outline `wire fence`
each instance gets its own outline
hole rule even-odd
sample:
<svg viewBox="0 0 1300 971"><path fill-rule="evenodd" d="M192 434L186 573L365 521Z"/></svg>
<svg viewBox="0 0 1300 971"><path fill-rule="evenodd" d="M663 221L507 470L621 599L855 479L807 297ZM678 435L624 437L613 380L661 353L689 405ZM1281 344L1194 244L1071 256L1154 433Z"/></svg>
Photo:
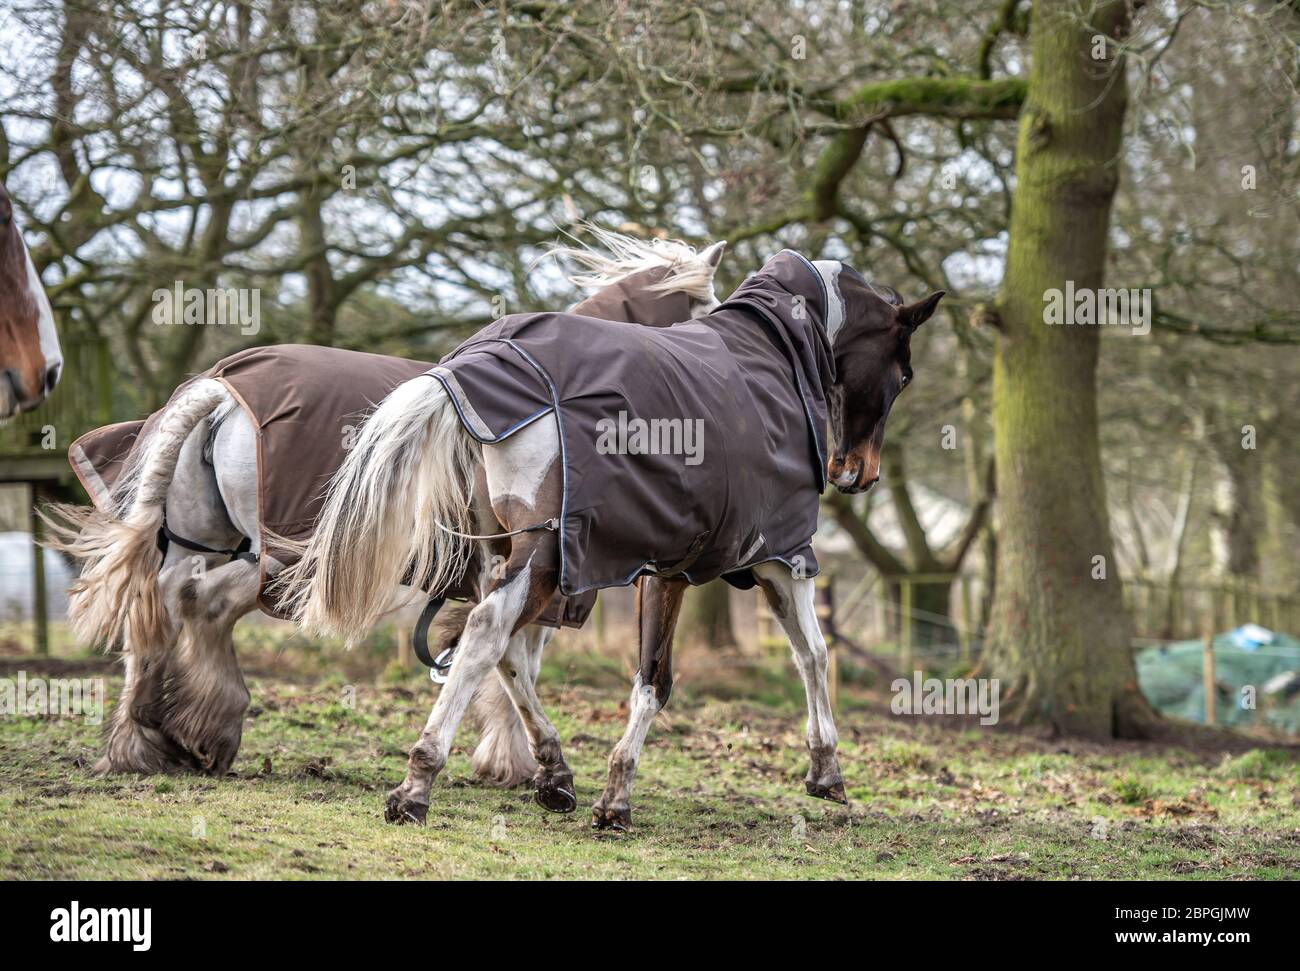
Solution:
<svg viewBox="0 0 1300 971"><path fill-rule="evenodd" d="M830 650L831 692L838 695L842 667L846 664L881 675L911 677L915 671L965 673L977 668L986 650L983 584L966 574L918 574L888 577L869 571L858 576L821 575L817 581L817 613ZM1123 597L1133 624L1132 648L1137 651L1200 639L1204 642L1205 722L1215 721L1214 699L1222 693L1217 686L1213 634L1252 623L1273 631L1300 630L1300 599L1239 578L1213 583L1180 583L1137 577L1123 583ZM683 673L748 669L782 671L789 665L788 640L760 592L734 595L732 617L738 644L728 651L695 651L681 657ZM39 653L43 640L34 610L33 561L30 544L20 554L12 541L0 562L0 634L9 646ZM587 640L599 648L626 646L635 654L636 625L627 592L606 591L587 631L567 636ZM69 575L64 569L50 570L48 554L46 608L55 622L61 621ZM410 663L409 635L404 619L394 618L394 636L402 663ZM1293 652L1259 646L1254 657L1292 660ZM917 602L946 604L947 610L928 609Z"/></svg>

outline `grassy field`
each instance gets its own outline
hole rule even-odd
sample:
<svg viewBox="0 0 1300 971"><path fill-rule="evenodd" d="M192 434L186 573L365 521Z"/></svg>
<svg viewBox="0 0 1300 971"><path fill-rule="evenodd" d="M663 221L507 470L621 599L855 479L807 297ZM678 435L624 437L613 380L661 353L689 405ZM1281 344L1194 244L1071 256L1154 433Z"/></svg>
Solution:
<svg viewBox="0 0 1300 971"><path fill-rule="evenodd" d="M249 678L254 699L234 777L94 778L88 767L97 751L99 729L76 719L0 718L0 872L15 878L890 878L894 879L1293 878L1300 876L1300 769L1294 751L1256 750L1229 757L1138 745L1097 746L1040 739L1004 731L964 729L890 715L885 698L847 689L840 699L841 759L852 805L847 808L804 797L801 697L793 671L751 674L748 683L706 693L704 679L688 679L653 729L633 795L634 831L621 835L592 832L588 812L604 781L604 760L622 728L626 680L617 662L564 654L549 660L541 683L577 779L579 812L565 816L548 814L526 792L477 787L467 777L474 732L463 729L448 769L435 785L427 827L392 827L382 821L383 796L403 776L405 753L426 717L433 690L418 673L347 686L340 678L270 675ZM42 673L36 661L24 666L29 677ZM107 697L115 699L118 681L110 676Z"/></svg>

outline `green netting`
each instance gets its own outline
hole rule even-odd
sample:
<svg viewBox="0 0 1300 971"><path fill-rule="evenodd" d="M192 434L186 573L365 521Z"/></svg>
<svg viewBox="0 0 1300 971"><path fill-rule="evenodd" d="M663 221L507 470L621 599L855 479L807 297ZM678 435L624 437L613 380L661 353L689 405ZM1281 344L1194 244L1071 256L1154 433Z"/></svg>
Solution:
<svg viewBox="0 0 1300 971"><path fill-rule="evenodd" d="M1235 644L1229 632L1217 636L1214 641L1215 679L1217 688L1216 723L1231 726L1267 725L1292 733L1300 733L1300 693L1290 698L1265 695L1264 684L1279 674L1300 670L1300 641L1282 634L1275 634L1273 641L1254 650L1245 650ZM1146 696L1161 713L1201 722L1206 718L1203 678L1204 646L1203 641L1184 641L1142 650L1136 657L1139 685ZM1246 687L1254 688L1254 708L1242 707L1250 701Z"/></svg>

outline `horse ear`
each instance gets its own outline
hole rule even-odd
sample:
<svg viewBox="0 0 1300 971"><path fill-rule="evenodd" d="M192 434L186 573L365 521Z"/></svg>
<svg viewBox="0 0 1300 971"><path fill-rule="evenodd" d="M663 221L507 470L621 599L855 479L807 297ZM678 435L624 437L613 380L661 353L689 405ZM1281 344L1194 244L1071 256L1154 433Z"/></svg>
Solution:
<svg viewBox="0 0 1300 971"><path fill-rule="evenodd" d="M897 314L899 323L910 331L914 330L931 317L941 298L945 296L946 291L939 290L916 302L899 308Z"/></svg>
<svg viewBox="0 0 1300 971"><path fill-rule="evenodd" d="M700 257L709 265L716 270L719 265L728 245L726 240L720 240L710 245L700 253Z"/></svg>

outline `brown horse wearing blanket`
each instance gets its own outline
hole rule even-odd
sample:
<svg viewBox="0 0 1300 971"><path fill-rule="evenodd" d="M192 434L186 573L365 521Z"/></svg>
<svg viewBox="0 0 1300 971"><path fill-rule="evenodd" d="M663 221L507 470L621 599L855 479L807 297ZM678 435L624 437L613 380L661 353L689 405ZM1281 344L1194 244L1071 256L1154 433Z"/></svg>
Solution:
<svg viewBox="0 0 1300 971"><path fill-rule="evenodd" d="M808 699L809 794L845 802L826 681L827 653L814 610L812 538L820 494L828 480L845 493L863 492L876 481L886 419L895 397L911 381L910 336L935 310L941 291L909 306L838 261L813 262L786 250L769 261L714 313L667 328L620 328L578 315L538 314L502 318L428 372L398 387L371 416L331 485L316 531L301 561L284 576L288 599L305 627L357 637L384 612L392 586L410 576L435 593L477 576L479 602L469 613L450 676L409 759L406 780L387 797L387 820L423 822L433 781L445 764L454 733L478 684L493 668L522 718L536 759L538 800L550 809L569 809L572 777L531 682L539 647L518 634L557 592L567 596L637 581L641 653L626 732L610 757L610 781L593 809L594 825L626 828L630 823L630 788L646 732L671 691L671 641L685 587L719 577L741 586L761 585L788 635Z"/></svg>
<svg viewBox="0 0 1300 971"><path fill-rule="evenodd" d="M337 469L365 412L401 382L428 370L431 364L308 345L282 345L242 351L177 389L168 405L148 419L100 428L73 443L69 459L96 505L52 507L52 545L84 560L82 574L70 593L70 617L82 643L124 644L124 692L109 722L100 771L159 772L185 769L224 775L238 752L249 695L234 652L234 623L258 607L276 616L280 610L267 582L297 557L298 544L310 537L329 477ZM618 321L663 326L717 306L712 279L725 244L717 243L700 253L676 241L643 242L597 230L601 250L564 248L556 251L592 271L572 281L599 290L574 310ZM484 734L475 758L476 773L488 781L514 784L531 774L526 746L520 753L518 716L489 697L485 699ZM388 594L389 607L412 599L397 578ZM556 622L584 605L558 602L552 612ZM540 651L551 631L540 629L528 635Z"/></svg>
<svg viewBox="0 0 1300 971"><path fill-rule="evenodd" d="M37 407L58 382L62 369L62 357L52 308L13 216L13 204L4 187L0 185L0 422Z"/></svg>

